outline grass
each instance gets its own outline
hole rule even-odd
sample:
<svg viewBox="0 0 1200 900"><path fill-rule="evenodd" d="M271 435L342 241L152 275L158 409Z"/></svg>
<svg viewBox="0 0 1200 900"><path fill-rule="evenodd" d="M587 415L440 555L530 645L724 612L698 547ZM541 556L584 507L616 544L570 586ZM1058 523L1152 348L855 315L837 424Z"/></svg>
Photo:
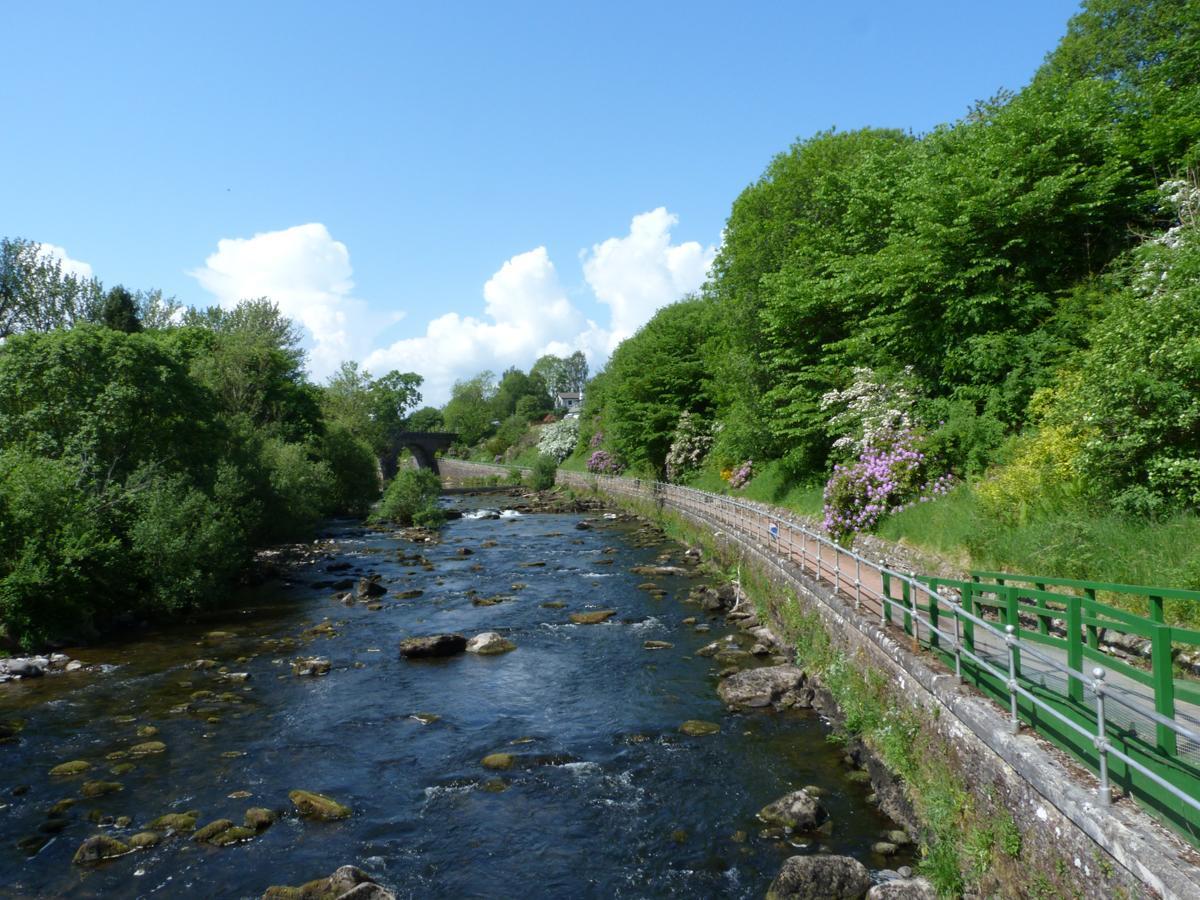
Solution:
<svg viewBox="0 0 1200 900"><path fill-rule="evenodd" d="M1132 519L1079 507L1048 510L1022 524L1009 524L996 520L982 508L969 485L962 485L943 498L918 504L883 521L878 532L882 538L915 546L961 564L965 568L1123 584L1200 589L1200 516L1188 512L1160 520ZM1166 601L1167 622L1200 626L1200 604L1184 601ZM1101 600L1145 616L1145 598L1101 595Z"/></svg>
<svg viewBox="0 0 1200 900"><path fill-rule="evenodd" d="M814 483L797 483L790 479L778 462L773 461L763 465L743 490L734 490L723 480L715 467L704 467L688 480L689 486L714 493L720 493L783 507L806 516L815 517L821 514L823 502L823 485Z"/></svg>

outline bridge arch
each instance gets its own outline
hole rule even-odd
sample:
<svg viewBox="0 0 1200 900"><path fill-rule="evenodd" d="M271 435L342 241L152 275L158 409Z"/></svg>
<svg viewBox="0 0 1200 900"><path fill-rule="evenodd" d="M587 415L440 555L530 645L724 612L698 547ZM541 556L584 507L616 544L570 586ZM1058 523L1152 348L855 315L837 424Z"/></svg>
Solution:
<svg viewBox="0 0 1200 900"><path fill-rule="evenodd" d="M436 453L447 449L458 440L458 434L447 432L418 432L411 431L395 434L390 451L381 461L381 467L384 477L388 479L393 478L397 471L399 454L403 448L410 451L419 468L428 469L440 475L436 457Z"/></svg>

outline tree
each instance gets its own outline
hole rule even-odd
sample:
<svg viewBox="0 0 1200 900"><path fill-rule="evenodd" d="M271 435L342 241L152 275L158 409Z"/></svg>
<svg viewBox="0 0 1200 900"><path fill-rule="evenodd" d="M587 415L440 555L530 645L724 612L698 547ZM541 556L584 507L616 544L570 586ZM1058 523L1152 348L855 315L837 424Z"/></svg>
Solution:
<svg viewBox="0 0 1200 900"><path fill-rule="evenodd" d="M495 395L494 374L489 371L484 371L470 379L456 382L452 389L452 397L442 412L446 428L459 434L461 442L469 446L475 444L493 431L493 399Z"/></svg>
<svg viewBox="0 0 1200 900"><path fill-rule="evenodd" d="M79 322L93 320L102 298L102 290L99 281L64 273L61 260L44 252L41 244L27 240L3 238L0 242L0 339L23 331L44 332L59 328L68 328Z"/></svg>
<svg viewBox="0 0 1200 900"><path fill-rule="evenodd" d="M410 415L408 421L409 430L421 432L436 432L445 428L441 411L436 408L427 406L417 410Z"/></svg>
<svg viewBox="0 0 1200 900"><path fill-rule="evenodd" d="M121 285L117 285L108 291L99 307L97 318L97 323L112 329L128 333L140 332L143 328L138 313L138 305L134 295Z"/></svg>

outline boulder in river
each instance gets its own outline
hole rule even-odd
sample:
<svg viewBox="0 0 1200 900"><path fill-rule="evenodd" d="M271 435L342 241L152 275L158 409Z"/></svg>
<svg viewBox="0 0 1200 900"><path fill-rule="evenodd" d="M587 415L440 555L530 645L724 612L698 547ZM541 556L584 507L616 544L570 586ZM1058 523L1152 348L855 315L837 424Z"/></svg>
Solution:
<svg viewBox="0 0 1200 900"><path fill-rule="evenodd" d="M161 753L166 751L167 747L162 741L148 741L136 745L130 748L130 753L141 756Z"/></svg>
<svg viewBox="0 0 1200 900"><path fill-rule="evenodd" d="M481 764L484 768L501 771L511 769L515 763L516 759L514 754L500 752L487 755L481 760Z"/></svg>
<svg viewBox="0 0 1200 900"><path fill-rule="evenodd" d="M774 705L786 707L811 705L811 690L805 688L807 677L803 670L793 664L749 669L738 673L722 681L718 687L718 694L728 706L744 708L760 708Z"/></svg>
<svg viewBox="0 0 1200 900"><path fill-rule="evenodd" d="M264 894L262 900L395 900L395 895L374 881L368 874L353 866L343 866L329 876L309 882L299 887L272 886Z"/></svg>
<svg viewBox="0 0 1200 900"><path fill-rule="evenodd" d="M790 793L774 801L758 812L758 818L767 824L788 827L798 831L811 831L817 829L828 820L828 812L816 797L802 789Z"/></svg>
<svg viewBox="0 0 1200 900"><path fill-rule="evenodd" d="M576 624L597 624L602 623L616 614L616 610L608 609L586 612L574 613L570 614L570 621Z"/></svg>
<svg viewBox="0 0 1200 900"><path fill-rule="evenodd" d="M860 900L872 886L869 871L859 862L850 857L829 855L793 856L786 860L781 870L768 888L766 895L767 900Z"/></svg>
<svg viewBox="0 0 1200 900"><path fill-rule="evenodd" d="M81 796L87 799L93 799L123 790L123 785L117 782L95 781L90 781L83 784L80 791Z"/></svg>
<svg viewBox="0 0 1200 900"><path fill-rule="evenodd" d="M245 825L258 831L263 831L270 827L276 820L277 816L274 811L260 807L252 807L245 812L244 819Z"/></svg>
<svg viewBox="0 0 1200 900"><path fill-rule="evenodd" d="M698 720L689 720L682 723L679 730L683 733L690 736L702 736L714 734L720 731L720 726L715 723Z"/></svg>
<svg viewBox="0 0 1200 900"><path fill-rule="evenodd" d="M672 649L674 645L670 642L658 640L645 640L642 647L646 650L661 650Z"/></svg>
<svg viewBox="0 0 1200 900"><path fill-rule="evenodd" d="M462 634L450 633L408 638L404 639L400 642L399 651L401 656L410 659L442 657L454 655L465 651L467 647L467 640Z"/></svg>
<svg viewBox="0 0 1200 900"><path fill-rule="evenodd" d="M935 900L938 896L931 883L926 878L902 878L885 881L872 887L866 894L867 900Z"/></svg>
<svg viewBox="0 0 1200 900"><path fill-rule="evenodd" d="M134 849L142 849L152 847L158 844L161 839L159 835L152 831L145 831L134 834L129 840L129 845Z"/></svg>
<svg viewBox="0 0 1200 900"><path fill-rule="evenodd" d="M359 599L368 599L378 597L386 594L388 589L379 583L378 576L360 578L357 584L356 592Z"/></svg>
<svg viewBox="0 0 1200 900"><path fill-rule="evenodd" d="M84 866L97 865L107 860L119 857L132 852L132 848L120 841L105 835L95 835L86 839L77 850L72 860L74 864Z"/></svg>
<svg viewBox="0 0 1200 900"><path fill-rule="evenodd" d="M88 761L75 760L60 764L52 768L49 773L52 776L70 776L80 774L90 769L91 765Z"/></svg>
<svg viewBox="0 0 1200 900"><path fill-rule="evenodd" d="M328 674L331 669L331 663L329 659L324 657L306 657L295 660L292 664L292 674L298 676L322 676Z"/></svg>
<svg viewBox="0 0 1200 900"><path fill-rule="evenodd" d="M485 632L471 638L466 645L467 652L483 655L493 655L505 653L516 649L516 644L496 632Z"/></svg>
<svg viewBox="0 0 1200 900"><path fill-rule="evenodd" d="M231 828L234 827L234 823L228 819L218 819L198 829L192 836L192 840L199 843L209 843L214 838Z"/></svg>
<svg viewBox="0 0 1200 900"><path fill-rule="evenodd" d="M196 822L199 815L198 811L188 811L184 813L171 813L163 815L149 823L148 829L154 831L191 832L195 829Z"/></svg>
<svg viewBox="0 0 1200 900"><path fill-rule="evenodd" d="M639 565L631 568L630 571L634 574L652 576L685 576L689 574L688 570L678 566L662 565Z"/></svg>
<svg viewBox="0 0 1200 900"><path fill-rule="evenodd" d="M348 818L352 812L349 808L327 796L313 792L302 790L294 790L288 793L289 798L302 817L320 820L334 820Z"/></svg>

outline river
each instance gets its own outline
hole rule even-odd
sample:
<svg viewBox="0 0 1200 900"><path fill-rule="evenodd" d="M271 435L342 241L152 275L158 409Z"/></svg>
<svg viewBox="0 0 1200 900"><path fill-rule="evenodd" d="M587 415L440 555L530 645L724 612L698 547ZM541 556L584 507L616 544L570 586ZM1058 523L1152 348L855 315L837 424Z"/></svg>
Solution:
<svg viewBox="0 0 1200 900"><path fill-rule="evenodd" d="M874 857L870 847L895 826L868 801L870 786L854 780L824 722L812 711L729 713L715 694L719 666L696 650L736 630L685 600L695 576L655 577L665 597L637 587L648 579L630 572L634 565L683 561L683 549L633 519L558 513L452 520L439 544L419 544L351 522L332 523L308 563L294 563L280 578L238 598L220 618L69 653L104 669L0 685L0 720L23 720L19 739L0 746L0 892L22 897L258 897L271 884L300 884L352 862L404 897L760 897L788 855L825 850L856 857L873 869L911 862L910 856ZM178 836L91 869L72 865L72 855L87 836L100 832L125 840L165 813L199 810L199 825L223 817L238 822L252 805L284 813L276 824L246 843L216 848ZM755 812L791 789L818 785L833 823L832 833L803 836L764 833ZM430 633L499 631L518 645L510 654L409 662L396 652L400 638ZM354 810L349 819L326 823L295 817L287 797L292 788L325 793ZM336 603L332 582L377 573L388 590L377 609ZM312 654L330 658L332 670L322 678L292 675L291 660ZM605 608L617 614L602 625L572 625L569 613ZM495 752L513 753L517 763L508 771L488 771L479 761ZM718 723L720 733L691 737L678 730L686 719ZM502 501L493 495L450 499L468 513ZM91 764L86 774L51 777L50 768L77 759ZM99 780L121 786L95 799L80 798L83 784ZM166 745L162 752L128 756L130 749L151 740ZM670 643L668 649L644 650L646 640ZM49 815L64 798L76 803Z"/></svg>

